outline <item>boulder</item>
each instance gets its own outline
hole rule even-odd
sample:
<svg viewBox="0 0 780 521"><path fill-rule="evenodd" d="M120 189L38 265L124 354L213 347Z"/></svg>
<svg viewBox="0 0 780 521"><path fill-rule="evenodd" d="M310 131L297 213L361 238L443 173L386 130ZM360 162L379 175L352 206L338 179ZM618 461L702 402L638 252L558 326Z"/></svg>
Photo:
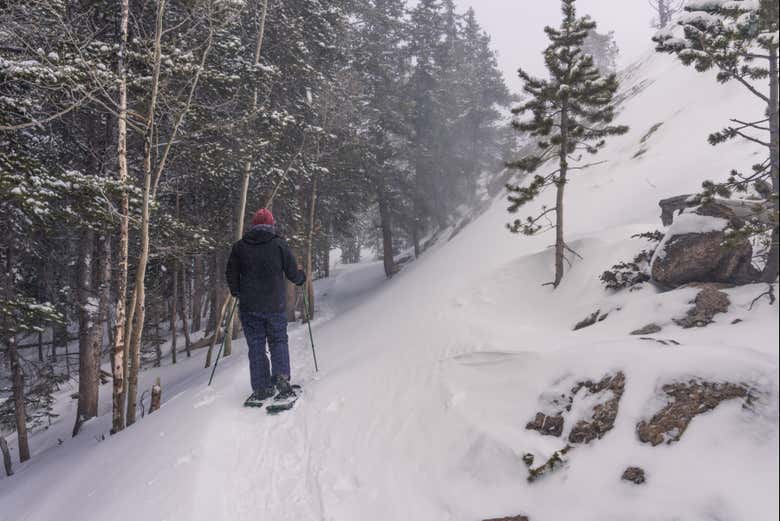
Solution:
<svg viewBox="0 0 780 521"><path fill-rule="evenodd" d="M624 472L621 479L623 480L632 482L638 485L645 483L646 479L645 472L641 467L632 467L627 468Z"/></svg>
<svg viewBox="0 0 780 521"><path fill-rule="evenodd" d="M564 418L559 414L554 416L552 415L546 415L542 412L538 412L533 420L526 425L526 429L531 430L535 430L544 435L554 436L557 437L561 435L564 427Z"/></svg>
<svg viewBox="0 0 780 521"><path fill-rule="evenodd" d="M673 321L684 328L703 327L713 322L713 317L718 314L727 312L730 305L730 301L728 295L715 287L708 285L704 285L693 302L694 306L690 309L685 317Z"/></svg>
<svg viewBox="0 0 780 521"><path fill-rule="evenodd" d="M658 333L662 331L662 327L654 323L646 325L639 329L635 330L630 333L632 335L638 335L640 336L645 335L649 335Z"/></svg>
<svg viewBox="0 0 780 521"><path fill-rule="evenodd" d="M593 440L602 438L605 434L613 428L618 412L619 404L625 389L625 374L620 371L613 375L608 375L598 382L589 381L578 383L572 391L572 395L576 395L581 388L585 388L590 395L604 395L602 400L593 407L593 412L590 418L578 421L572 429L569 435L569 442L574 444L583 443L588 443Z"/></svg>
<svg viewBox="0 0 780 521"><path fill-rule="evenodd" d="M679 215L668 231L651 262L651 274L654 281L664 287L675 288L693 282L713 282L743 284L757 280L760 274L752 265L753 251L751 244L746 238L733 239L727 236L727 229L740 229L744 224L731 208L716 203L699 207L693 212Z"/></svg>

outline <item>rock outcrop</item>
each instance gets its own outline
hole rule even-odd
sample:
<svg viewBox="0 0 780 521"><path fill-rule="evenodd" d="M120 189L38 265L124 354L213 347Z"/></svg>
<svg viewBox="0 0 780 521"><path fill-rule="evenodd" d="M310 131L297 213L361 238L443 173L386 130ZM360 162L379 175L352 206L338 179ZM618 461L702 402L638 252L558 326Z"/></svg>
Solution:
<svg viewBox="0 0 780 521"><path fill-rule="evenodd" d="M688 382L667 384L663 387L663 391L671 400L648 420L639 422L637 426L637 433L640 440L654 446L664 443L669 444L680 440L693 418L697 415L710 411L726 400L740 398L749 398L747 386L741 384L727 383L717 383L694 380Z"/></svg>
<svg viewBox="0 0 780 521"><path fill-rule="evenodd" d="M727 312L730 305L730 301L728 295L722 291L711 285L704 285L693 301L694 306L690 309L685 317L673 320L679 325L684 328L703 327L713 322L713 318L718 314Z"/></svg>
<svg viewBox="0 0 780 521"><path fill-rule="evenodd" d="M759 272L752 266L753 250L751 244L746 238L735 238L728 231L740 229L744 224L731 208L718 204L708 204L697 208L693 212L680 214L668 230L651 263L652 280L663 287L674 288L693 282L705 282L743 284L758 280Z"/></svg>

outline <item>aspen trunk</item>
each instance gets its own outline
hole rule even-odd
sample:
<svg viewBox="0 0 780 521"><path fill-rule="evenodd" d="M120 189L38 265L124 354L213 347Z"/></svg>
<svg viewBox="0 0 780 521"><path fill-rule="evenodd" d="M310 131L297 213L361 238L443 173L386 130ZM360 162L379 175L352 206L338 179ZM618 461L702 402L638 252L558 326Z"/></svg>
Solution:
<svg viewBox="0 0 780 521"><path fill-rule="evenodd" d="M152 144L154 136L156 107L159 88L161 61L161 42L163 30L163 18L165 6L165 0L159 0L157 5L151 90L147 119L146 135L144 141L144 164L143 197L141 215L141 249L139 255L135 278L135 284L130 312L128 336L130 340L129 349L131 365L128 380L126 422L128 426L134 424L136 420L138 377L141 359L140 354L145 315L145 276L149 255L149 230L152 181Z"/></svg>
<svg viewBox="0 0 780 521"><path fill-rule="evenodd" d="M5 472L8 477L13 475L11 454L6 439L0 434L0 453L2 453L3 460Z"/></svg>
<svg viewBox="0 0 780 521"><path fill-rule="evenodd" d="M113 337L114 341L111 349L113 386L112 387L112 434L124 429L125 399L125 367L127 356L126 330L125 326L128 273L129 215L129 197L125 190L121 198L120 206L121 218L119 232L117 282L117 297ZM128 35L129 9L129 0L120 0L120 32L118 57L119 95L117 128L118 132L117 146L118 168L118 179L122 184L126 184L128 175L127 154L127 82L126 59Z"/></svg>

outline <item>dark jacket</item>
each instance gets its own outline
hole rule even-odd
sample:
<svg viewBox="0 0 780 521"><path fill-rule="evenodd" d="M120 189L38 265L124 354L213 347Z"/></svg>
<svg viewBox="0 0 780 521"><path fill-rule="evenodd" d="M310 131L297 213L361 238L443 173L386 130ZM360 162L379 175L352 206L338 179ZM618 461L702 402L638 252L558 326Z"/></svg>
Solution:
<svg viewBox="0 0 780 521"><path fill-rule="evenodd" d="M233 245L226 269L226 277L231 294L239 299L241 312L257 312L280 313L286 310L286 288L285 277L297 285L302 285L306 279L305 273L298 269L297 263L290 249L284 241L272 231L259 227L255 227L244 234L243 238Z"/></svg>

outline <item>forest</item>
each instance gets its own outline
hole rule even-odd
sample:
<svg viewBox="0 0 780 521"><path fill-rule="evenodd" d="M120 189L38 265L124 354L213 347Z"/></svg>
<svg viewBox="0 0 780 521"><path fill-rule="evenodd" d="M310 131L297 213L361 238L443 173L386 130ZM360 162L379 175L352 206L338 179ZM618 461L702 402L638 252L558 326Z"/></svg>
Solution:
<svg viewBox="0 0 780 521"><path fill-rule="evenodd" d="M780 111L778 5L768 0L653 0L641 3L645 53L623 59L625 32L588 14L606 5L600 0L556 0L554 24L516 31L517 56L538 45L541 68L512 55L510 71L481 21L504 6L446 0L0 0L0 450L5 476L0 492L17 515L50 469L72 468L74 460L101 474L106 461L131 471L133 481L108 471L97 496L121 486L127 493L91 506L92 520L126 508L167 519L246 519L261 511L275 520L449 519L461 521L519 512L536 512L491 521L569 520L583 503L583 521L682 519L688 521L776 519L766 500L778 477L777 461L760 461L752 489L742 484L758 454L777 456L777 281L780 264ZM261 207L273 212L275 227L306 278L299 287L287 280L284 317L289 327L295 388L302 399L279 423L252 423L235 412L245 392L247 336L226 278L232 247L257 225L252 218ZM182 511L181 498L217 485L243 492L241 481L263 473L282 476L253 502L214 507L197 498ZM622 482L651 483L642 494L610 487L615 503L605 507L596 499L619 467ZM159 479L162 484L146 510L130 497ZM700 474L717 476L684 499L676 495ZM187 480L178 466L194 464L207 478ZM45 518L58 512L54 501L29 508ZM259 431L263 443L242 455L226 447L252 445ZM68 483L62 497L89 492ZM693 420L683 454L677 444ZM734 440L732 454L716 452ZM475 488L484 500L461 493ZM557 502L555 489L573 501Z"/></svg>

